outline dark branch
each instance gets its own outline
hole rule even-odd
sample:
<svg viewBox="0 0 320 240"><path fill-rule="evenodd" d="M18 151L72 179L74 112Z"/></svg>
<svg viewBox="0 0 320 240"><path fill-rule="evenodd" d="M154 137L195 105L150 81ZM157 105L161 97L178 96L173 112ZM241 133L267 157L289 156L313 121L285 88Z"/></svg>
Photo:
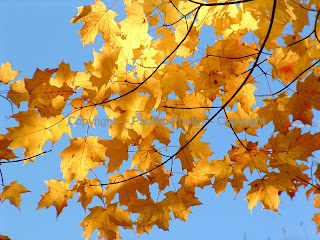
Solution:
<svg viewBox="0 0 320 240"><path fill-rule="evenodd" d="M15 160L11 161L3 162L0 161L0 166L1 164L10 163L14 163L28 160L34 158L38 156L52 151L52 148L51 150L45 151L36 155L26 158L22 159Z"/></svg>
<svg viewBox="0 0 320 240"><path fill-rule="evenodd" d="M215 3L202 3L192 0L187 0L190 2L197 4L201 6L218 6L227 5L236 4L248 2L255 1L253 0L242 0L229 2Z"/></svg>

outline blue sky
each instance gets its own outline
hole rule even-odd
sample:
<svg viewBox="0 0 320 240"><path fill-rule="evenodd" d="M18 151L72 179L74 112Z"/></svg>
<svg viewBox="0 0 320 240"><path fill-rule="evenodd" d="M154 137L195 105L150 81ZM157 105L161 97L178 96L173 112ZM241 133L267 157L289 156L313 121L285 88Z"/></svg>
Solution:
<svg viewBox="0 0 320 240"><path fill-rule="evenodd" d="M251 213L244 200L247 188L240 192L234 201L234 191L228 186L226 192L220 194L218 199L213 190L208 186L204 190L198 189L196 195L204 205L191 208L192 213L188 217L187 223L176 220L170 221L170 232L165 232L154 227L149 235L144 234L140 236L130 231L121 231L122 238L126 240L139 239L192 239L196 238L225 240L234 239L268 239L272 240L281 239L297 240L304 239L317 239L316 227L311 219L314 213L313 203L305 198L304 191L299 191L293 200L282 194L279 209L280 215L266 210L261 210L261 203ZM24 76L31 78L36 68L56 68L62 60L69 64L72 70L84 71L83 62L93 61L92 44L83 47L78 31L82 25L69 23L72 17L77 14L77 6L90 4L94 1L74 0L48 0L44 1L32 0L1 0L0 28L2 33L0 39L0 63L9 62L13 65L13 69L21 71L18 80ZM70 201L57 220L55 208L35 210L40 199L40 194L47 192L47 187L43 180L56 179L62 179L59 154L69 143L69 138L65 136L60 143L55 145L53 151L43 156L38 157L36 161L25 166L21 163L1 165L1 169L4 175L5 185L15 180L25 185L31 192L22 195L21 212L7 201L0 205L0 234L8 235L14 240L47 240L64 239L75 240L82 239L82 227L77 226L87 214L77 201L77 194ZM230 144L235 140L231 130L214 122L211 128L205 133L203 140L209 142L218 160L222 157L222 153L230 149ZM6 133L5 128L15 126L15 121L5 119L11 112L10 106L6 100L0 99L1 108L0 121L1 126L0 133ZM72 129L74 136L84 136L85 130L78 127ZM113 9L117 11L121 6L122 0L119 0ZM101 38L96 43L95 49L101 48ZM23 152L20 148L16 155L21 157ZM1 93L9 88L1 86ZM90 133L98 135L98 130ZM91 239L96 239L96 232ZM113 4L108 1L107 6ZM22 109L27 108L24 103ZM46 148L51 149L49 144Z"/></svg>

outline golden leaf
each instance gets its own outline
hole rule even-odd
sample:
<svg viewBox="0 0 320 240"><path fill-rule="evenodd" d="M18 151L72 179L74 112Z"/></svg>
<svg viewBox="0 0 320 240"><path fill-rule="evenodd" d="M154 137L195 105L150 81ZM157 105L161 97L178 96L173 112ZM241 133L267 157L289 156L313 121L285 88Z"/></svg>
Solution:
<svg viewBox="0 0 320 240"><path fill-rule="evenodd" d="M23 193L25 193L30 192L30 191L16 181L13 182L11 182L10 185L4 187L0 196L1 197L1 201L3 202L8 199L12 205L16 206L20 211L20 204L22 200L20 195Z"/></svg>
<svg viewBox="0 0 320 240"><path fill-rule="evenodd" d="M84 22L83 26L79 32L82 36L81 39L84 45L88 45L91 41L93 44L98 33L101 33L103 38L106 42L110 41L120 33L120 30L116 23L113 19L118 15L114 11L106 9L104 3L99 0L95 0L94 4L90 6L89 5L82 7L78 7L78 15L72 18L71 23Z"/></svg>
<svg viewBox="0 0 320 240"><path fill-rule="evenodd" d="M15 79L20 72L21 71L13 71L9 62L8 62L1 64L0 71L0 82L4 84L8 84L11 81Z"/></svg>
<svg viewBox="0 0 320 240"><path fill-rule="evenodd" d="M52 206L55 206L57 213L57 217L59 216L62 211L67 205L67 201L68 199L72 199L72 192L69 188L69 183L58 180L49 180L44 182L47 184L49 190L48 192L41 195L42 197L38 204L37 210L42 208L44 207L48 208Z"/></svg>

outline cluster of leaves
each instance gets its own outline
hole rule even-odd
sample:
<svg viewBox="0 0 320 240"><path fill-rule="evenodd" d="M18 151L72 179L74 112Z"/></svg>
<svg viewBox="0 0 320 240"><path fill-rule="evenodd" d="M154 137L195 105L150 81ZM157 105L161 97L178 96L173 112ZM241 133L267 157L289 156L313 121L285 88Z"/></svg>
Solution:
<svg viewBox="0 0 320 240"><path fill-rule="evenodd" d="M303 132L292 123L296 121L312 125L315 110L320 110L320 27L319 22L320 4L318 0L301 1L287 0L198 1L194 0L124 0L127 16L121 21L114 20L118 14L99 0L95 0L94 4L78 8L79 14L71 19L72 23L84 22L80 32L83 45L93 43L99 33L105 43L99 52L93 51L94 61L85 63L86 72L72 71L69 65L63 61L56 69L37 70L31 79L13 81L20 72L12 70L10 63L5 63L1 66L0 77L1 84L11 84L6 97L19 108L22 101L28 103L28 111L20 111L12 116L19 124L15 127L8 128L8 133L0 136L0 148L1 164L23 161L35 161L36 157L47 152L43 148L48 140L53 145L59 141L64 133L70 136L70 144L59 154L64 181L58 180L45 181L50 191L42 195L38 208L55 206L58 216L75 193L79 193L79 200L85 210L95 197L101 200L101 206L95 206L81 223L86 240L96 228L101 239L120 239L119 226L133 230L140 234L149 232L155 226L168 231L171 216L185 221L190 211L190 207L202 204L195 195L195 189L211 185L218 196L230 182L236 196L247 181L248 175L257 172L257 178L250 182L246 198L251 211L259 200L264 208L278 212L279 196L283 191L293 198L299 187L308 187L307 196L320 193L320 188L312 183L314 178L320 180L320 169L310 174L308 163L313 152L320 149L320 133ZM227 125L234 134L236 140L222 160L210 159L213 153L207 142L200 141L204 132L221 112L228 119L265 119L265 124L273 124L273 131L264 146L258 133L264 127L261 122L252 127ZM109 139L89 135L73 138L68 119L72 117L90 121L98 116L98 106L116 123L108 128ZM20 194L29 191L16 181L2 189L1 201L8 199L18 208L21 200ZM170 126L162 124L133 124L131 118L150 119L161 116L168 120L174 118L207 120L200 125L177 121ZM173 155L165 155L161 149L170 147L171 140L170 135L174 132L180 132L179 146ZM205 50L199 46L201 29L218 38L212 46L207 45ZM107 183L88 176L96 167L104 167L109 175ZM180 189L170 186L169 180L180 165L183 173L179 181ZM259 76L263 77L263 84L269 84L270 92L260 95L253 94L261 85L257 80ZM24 148L24 158L17 161L13 149ZM151 196L150 187L155 184L159 191L158 199ZM119 171L125 160L131 161L131 169ZM247 43L248 35L253 35L256 42ZM314 201L316 207L320 208L320 194ZM66 106L72 106L72 111L63 115ZM320 213L312 219L320 225ZM139 214L133 223L131 213ZM278 83L269 83L270 77ZM128 155L134 149L134 155Z"/></svg>

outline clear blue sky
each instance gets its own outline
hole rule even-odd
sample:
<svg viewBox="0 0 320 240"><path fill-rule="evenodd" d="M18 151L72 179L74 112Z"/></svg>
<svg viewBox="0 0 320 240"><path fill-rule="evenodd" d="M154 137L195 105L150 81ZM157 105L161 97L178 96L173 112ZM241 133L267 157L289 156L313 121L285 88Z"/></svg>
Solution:
<svg viewBox="0 0 320 240"><path fill-rule="evenodd" d="M298 192L293 201L285 195L281 196L281 203L279 207L280 215L266 210L261 210L261 203L256 207L251 214L244 200L247 188L240 192L235 200L233 191L229 185L225 193L221 193L218 199L211 188L207 187L203 190L197 190L197 196L204 205L191 208L193 213L189 215L186 223L179 220L170 221L170 232L165 232L154 227L149 235L137 235L129 231L121 231L123 240L144 239L160 240L167 239L216 239L220 240L243 239L251 240L262 239L269 240L283 239L294 240L318 238L315 225L311 219L314 213L313 202L307 202L303 191ZM74 0L41 0L0 0L1 11L0 20L1 35L0 40L0 63L9 61L13 65L13 69L21 71L19 78L27 77L31 78L37 67L41 69L50 68L56 68L62 60L70 64L72 71L83 70L83 62L93 61L92 50L92 44L84 47L77 32L82 24L70 24L70 19L77 14L76 6L89 5L94 1ZM14 240L53 240L60 239L77 240L82 239L82 227L77 226L87 214L78 202L76 193L70 201L57 220L55 208L35 210L41 194L47 192L47 187L43 180L56 179L62 179L59 154L69 143L69 137L64 137L61 143L55 145L52 152L37 158L35 162L29 163L23 168L21 163L1 165L6 185L15 180L25 185L31 192L22 195L21 212L7 201L0 205L0 234L8 235ZM207 131L203 140L210 142L216 158L221 159L223 152L230 149L230 144L235 140L231 130L214 123L212 128ZM0 99L1 108L0 121L0 133L6 133L5 128L15 126L15 120L8 120L4 117L12 112L7 100ZM84 129L73 129L74 136L84 136ZM101 48L101 41L97 40L95 49ZM121 6L122 0L118 0L114 10ZM23 157L22 151L18 150L16 155ZM113 1L105 1L109 7ZM1 91L9 89L1 86ZM318 126L314 131L320 131ZM96 231L92 238L96 238ZM26 107L24 103L22 110Z"/></svg>

